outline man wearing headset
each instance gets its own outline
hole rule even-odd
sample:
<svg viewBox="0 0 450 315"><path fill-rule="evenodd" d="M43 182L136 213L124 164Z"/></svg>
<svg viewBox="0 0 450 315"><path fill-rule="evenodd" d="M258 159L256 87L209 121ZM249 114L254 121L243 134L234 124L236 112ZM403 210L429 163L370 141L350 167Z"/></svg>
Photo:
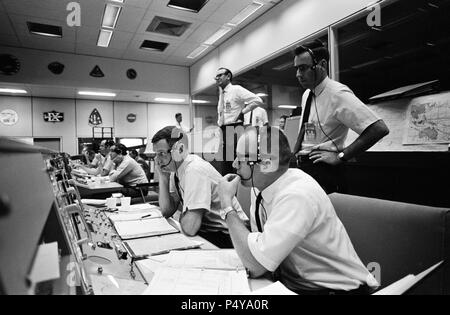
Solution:
<svg viewBox="0 0 450 315"><path fill-rule="evenodd" d="M329 78L327 72L330 54L320 41L314 41L298 47L294 51L294 64L297 71L296 75L302 88L309 89L308 98L304 107L301 128L293 153L297 155L300 168L315 178L328 193L336 191L339 170L336 166L351 159L364 152L390 132L383 120L378 117L363 103L358 99L348 87ZM349 129L354 131L360 135L353 143L346 147L344 145Z"/></svg>
<svg viewBox="0 0 450 315"><path fill-rule="evenodd" d="M281 130L275 127L264 127L259 130L249 127L240 138L237 145L237 157L234 163L238 173L225 176L221 182L219 188L223 210L222 215L228 225L233 244L240 258L252 277L259 277L269 272L273 273L274 280L279 280L289 289L300 294L369 294L378 283L361 262L344 227L339 219L327 194L313 178L299 169L289 169L289 163L292 155L287 138ZM248 187L253 187L252 204L250 211L251 230L241 221L231 202L237 191L239 184Z"/></svg>
<svg viewBox="0 0 450 315"><path fill-rule="evenodd" d="M199 157L188 152L188 139L182 131L174 126L169 126L158 131L152 139L153 149L156 154L155 168L159 176L159 204L164 217L172 217L181 205L180 225L184 233L189 236L199 235L221 248L233 248L227 226L220 216L221 205L218 192L218 185L222 177L212 165ZM236 198L232 199L232 205L246 218Z"/></svg>

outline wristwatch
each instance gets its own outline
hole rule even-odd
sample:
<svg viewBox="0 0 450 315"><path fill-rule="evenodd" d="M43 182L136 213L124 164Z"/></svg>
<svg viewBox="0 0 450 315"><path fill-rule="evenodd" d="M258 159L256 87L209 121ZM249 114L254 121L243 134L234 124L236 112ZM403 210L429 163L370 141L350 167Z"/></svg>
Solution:
<svg viewBox="0 0 450 315"><path fill-rule="evenodd" d="M225 208L220 210L220 214L221 218L225 221L228 214L229 213L232 211L237 211L231 206Z"/></svg>
<svg viewBox="0 0 450 315"><path fill-rule="evenodd" d="M338 154L338 159L343 162L347 162L347 158L346 160L345 155L343 151Z"/></svg>

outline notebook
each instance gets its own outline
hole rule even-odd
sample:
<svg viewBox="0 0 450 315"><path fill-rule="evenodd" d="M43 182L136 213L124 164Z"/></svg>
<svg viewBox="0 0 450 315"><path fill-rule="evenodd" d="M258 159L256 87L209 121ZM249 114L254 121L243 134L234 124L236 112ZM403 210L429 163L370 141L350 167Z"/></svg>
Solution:
<svg viewBox="0 0 450 315"><path fill-rule="evenodd" d="M169 224L165 218L156 218L147 220L127 221L119 221L113 223L116 230L119 236L124 240L154 236L175 233L179 232L176 228Z"/></svg>
<svg viewBox="0 0 450 315"><path fill-rule="evenodd" d="M200 247L203 243L201 242L192 240L188 238L183 234L179 233L175 234L172 234L132 240L126 241L123 244L126 249L133 258L144 258L150 256L158 255L168 253L173 250L190 249L196 248Z"/></svg>

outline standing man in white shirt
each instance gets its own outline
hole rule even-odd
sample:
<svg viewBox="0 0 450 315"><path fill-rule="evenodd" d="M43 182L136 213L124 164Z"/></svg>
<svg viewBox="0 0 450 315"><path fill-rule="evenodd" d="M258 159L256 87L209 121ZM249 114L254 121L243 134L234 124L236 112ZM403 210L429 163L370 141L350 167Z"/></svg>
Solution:
<svg viewBox="0 0 450 315"><path fill-rule="evenodd" d="M280 129L273 127L248 128L238 141L237 150L237 158L234 163L238 175L230 174L221 181L219 189L222 206L222 217L226 220L234 246L240 258L252 277L258 277L270 272L289 289L300 294L330 295L335 294L370 294L373 288L377 287L378 283L361 262L342 223L339 219L327 194L313 178L299 169L289 169L289 163L292 155L287 138ZM231 202L237 191L240 182L244 187L253 187L254 194L250 211L251 230L241 221Z"/></svg>
<svg viewBox="0 0 450 315"><path fill-rule="evenodd" d="M348 87L328 77L328 67L330 55L326 47L319 40L297 47L294 52L294 64L297 71L296 75L302 88L310 90L303 110L301 128L294 151L298 156L299 167L317 180L328 194L338 190L338 180L340 173L339 165L351 159L364 152L389 133L389 130L385 123L360 100L353 93ZM352 143L345 148L345 142L350 128L360 136Z"/></svg>
<svg viewBox="0 0 450 315"><path fill-rule="evenodd" d="M235 155L236 141L237 143L236 135L232 127L241 126L244 124L244 115L252 111L257 107L262 106L263 102L261 98L241 86L232 84L233 74L228 68L219 68L215 77L216 84L219 88L218 117L218 125L221 127L223 135L223 145L222 143L224 162L224 168L223 173L228 173L233 171L232 165ZM235 135L233 143L227 143L227 130Z"/></svg>
<svg viewBox="0 0 450 315"><path fill-rule="evenodd" d="M199 157L188 152L188 140L185 134L179 129L173 126L169 126L158 131L152 139L153 149L156 154L155 168L159 176L159 204L164 217L172 217L181 205L180 224L183 232L189 236L199 235L221 248L233 248L228 231L228 227L220 215L221 204L219 199L218 186L222 177L212 165ZM242 210L236 198L233 198L232 203L241 214Z"/></svg>
<svg viewBox="0 0 450 315"><path fill-rule="evenodd" d="M184 133L188 133L192 131L193 129L194 128L189 129L183 126L182 123L182 114L180 113L176 113L175 117L176 121L176 126L177 128L182 130Z"/></svg>
<svg viewBox="0 0 450 315"><path fill-rule="evenodd" d="M261 107L257 107L252 111L244 115L244 125L246 126L248 125L261 127L269 124L268 117L267 113L265 109Z"/></svg>

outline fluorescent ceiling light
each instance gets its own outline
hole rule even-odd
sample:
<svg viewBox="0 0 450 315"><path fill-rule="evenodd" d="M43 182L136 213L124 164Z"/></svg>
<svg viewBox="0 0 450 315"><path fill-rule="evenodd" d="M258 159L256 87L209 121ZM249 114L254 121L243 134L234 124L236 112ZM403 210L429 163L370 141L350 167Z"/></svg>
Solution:
<svg viewBox="0 0 450 315"><path fill-rule="evenodd" d="M164 98L155 98L155 101L162 102L166 102L181 103L185 102L185 99L180 99Z"/></svg>
<svg viewBox="0 0 450 315"><path fill-rule="evenodd" d="M206 45L201 45L192 52L186 57L189 59L194 59L200 55L210 47Z"/></svg>
<svg viewBox="0 0 450 315"><path fill-rule="evenodd" d="M205 45L212 45L217 41L228 33L233 28L226 26L222 26L220 29L204 42Z"/></svg>
<svg viewBox="0 0 450 315"><path fill-rule="evenodd" d="M233 27L238 25L244 21L262 7L264 4L257 1L254 1L253 3L248 6L244 9L231 20L228 24L228 25L233 26Z"/></svg>
<svg viewBox="0 0 450 315"><path fill-rule="evenodd" d="M298 107L294 105L293 105L279 105L278 108L283 109L294 109Z"/></svg>
<svg viewBox="0 0 450 315"><path fill-rule="evenodd" d="M97 46L104 47L108 47L110 43L112 37L113 31L109 30L102 30L104 29L100 30Z"/></svg>
<svg viewBox="0 0 450 315"><path fill-rule="evenodd" d="M111 97L115 97L116 95L115 93L103 92L99 92L83 91L79 91L78 93L79 95L92 96L100 96Z"/></svg>
<svg viewBox="0 0 450 315"><path fill-rule="evenodd" d="M268 95L264 93L257 93L256 96L263 97L267 97Z"/></svg>
<svg viewBox="0 0 450 315"><path fill-rule="evenodd" d="M278 71L283 71L289 68L294 68L294 66L293 61L289 61L289 62L282 64L271 69Z"/></svg>
<svg viewBox="0 0 450 315"><path fill-rule="evenodd" d="M102 27L107 28L115 28L122 8L121 6L111 4L107 4L105 8L104 14L103 17Z"/></svg>
<svg viewBox="0 0 450 315"><path fill-rule="evenodd" d="M27 94L27 91L26 90L18 89L1 88L0 88L0 93L5 93L22 94Z"/></svg>
<svg viewBox="0 0 450 315"><path fill-rule="evenodd" d="M210 103L209 101L201 100L193 100L192 103L195 104L206 104Z"/></svg>
<svg viewBox="0 0 450 315"><path fill-rule="evenodd" d="M110 0L111 2L115 2L124 3L124 0Z"/></svg>

